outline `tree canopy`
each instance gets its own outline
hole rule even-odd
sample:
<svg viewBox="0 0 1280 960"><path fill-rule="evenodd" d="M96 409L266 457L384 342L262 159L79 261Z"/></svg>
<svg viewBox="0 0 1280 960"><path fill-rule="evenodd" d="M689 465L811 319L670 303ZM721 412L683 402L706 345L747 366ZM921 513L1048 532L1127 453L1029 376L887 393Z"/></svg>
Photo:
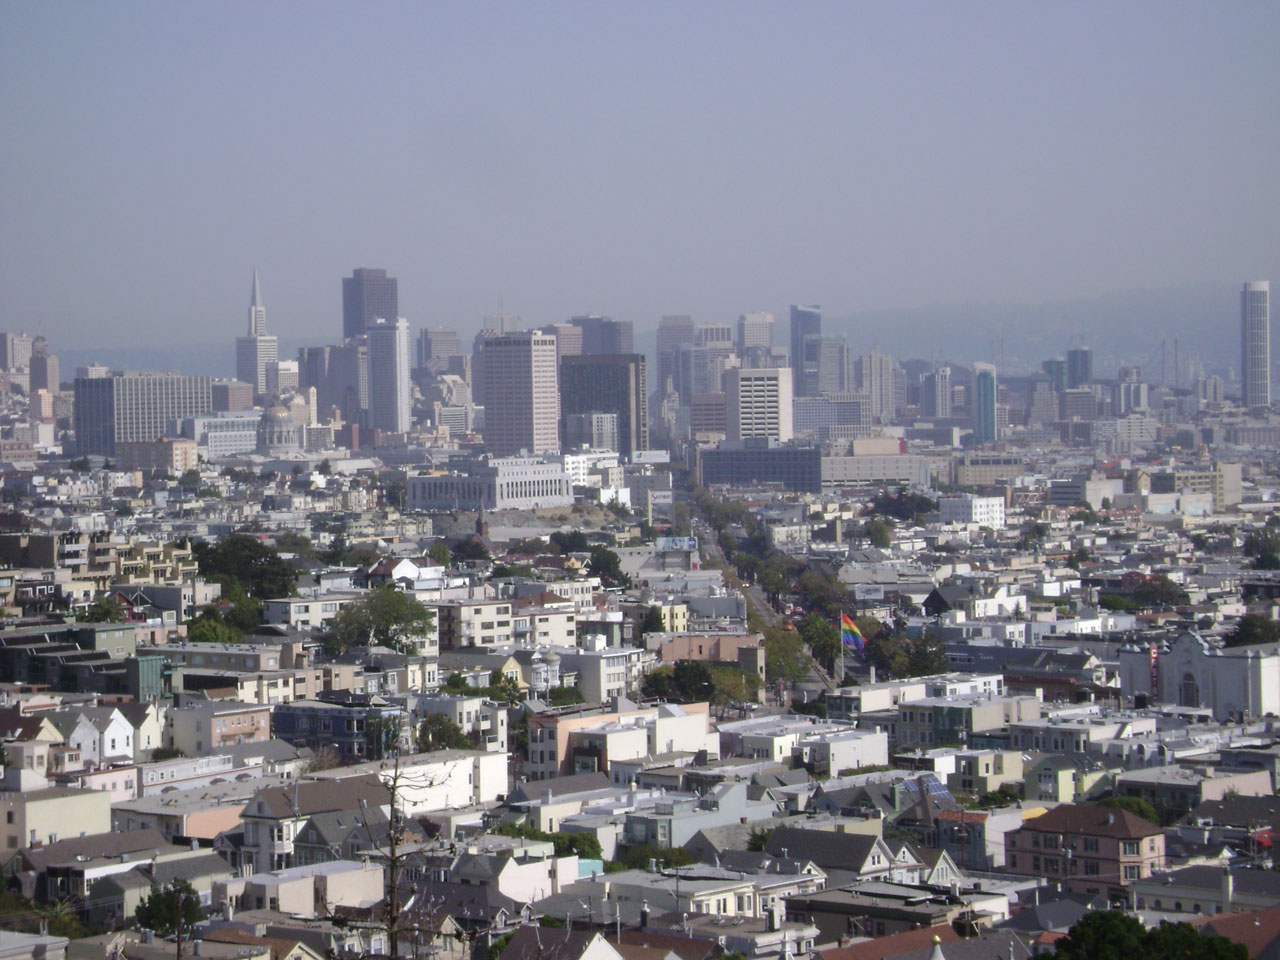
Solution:
<svg viewBox="0 0 1280 960"><path fill-rule="evenodd" d="M428 633L434 626L434 613L420 602L389 584L382 584L370 590L359 600L344 606L333 620L326 646L334 655L354 646L380 645L404 652L413 652L415 648L413 640Z"/></svg>
<svg viewBox="0 0 1280 960"><path fill-rule="evenodd" d="M1280 642L1280 624L1270 618L1256 614L1247 614L1238 621L1235 630L1225 638L1225 646L1232 647Z"/></svg>
<svg viewBox="0 0 1280 960"><path fill-rule="evenodd" d="M674 702L687 703L711 701L714 693L714 685L711 671L707 664L696 661L679 661L671 667L662 667L648 673L642 682L642 692L645 697L660 698Z"/></svg>
<svg viewBox="0 0 1280 960"><path fill-rule="evenodd" d="M451 718L444 714L431 713L424 717L417 731L416 746L419 752L428 752L449 749L472 749L474 745L470 738Z"/></svg>
<svg viewBox="0 0 1280 960"><path fill-rule="evenodd" d="M199 895L186 880L177 880L173 884L153 890L152 894L137 906L136 919L139 927L152 930L163 938L176 934L180 915L184 927L190 928L201 919Z"/></svg>
<svg viewBox="0 0 1280 960"><path fill-rule="evenodd" d="M1187 923L1163 923L1149 932L1137 919L1116 911L1099 911L1084 915L1070 930L1067 937L1057 942L1054 955L1055 960L1195 960L1246 960L1248 952L1244 947L1222 937L1203 935Z"/></svg>
<svg viewBox="0 0 1280 960"><path fill-rule="evenodd" d="M247 594L258 599L273 599L291 596L295 593L296 575L292 566L280 557L276 550L255 538L243 535L232 535L213 544L197 540L192 548L201 574L207 578L233 581L239 584Z"/></svg>
<svg viewBox="0 0 1280 960"><path fill-rule="evenodd" d="M81 622L98 623L108 623L121 622L126 619L126 611L123 605L115 596L107 594L97 598L77 619Z"/></svg>

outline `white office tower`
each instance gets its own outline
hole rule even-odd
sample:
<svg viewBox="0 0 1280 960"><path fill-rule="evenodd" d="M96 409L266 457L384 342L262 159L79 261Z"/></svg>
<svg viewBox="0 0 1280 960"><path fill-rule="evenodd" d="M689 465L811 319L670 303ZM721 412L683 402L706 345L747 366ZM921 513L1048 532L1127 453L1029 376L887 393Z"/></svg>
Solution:
<svg viewBox="0 0 1280 960"><path fill-rule="evenodd" d="M493 457L515 456L523 452L532 455L558 453L560 408L556 340L554 335L536 331L527 331L491 336L485 340L482 356L485 391L485 449Z"/></svg>
<svg viewBox="0 0 1280 960"><path fill-rule="evenodd" d="M1242 401L1246 408L1261 408L1270 406L1270 380L1269 281L1254 281L1245 283L1241 296Z"/></svg>
<svg viewBox="0 0 1280 960"><path fill-rule="evenodd" d="M895 362L893 357L881 353L877 348L873 348L871 353L860 358L859 362L857 384L858 388L869 395L871 407L870 412L872 417L884 421L892 419L896 414L895 385Z"/></svg>
<svg viewBox="0 0 1280 960"><path fill-rule="evenodd" d="M755 347L772 350L774 343L775 318L770 312L753 312L740 315L738 323L738 349L740 353Z"/></svg>
<svg viewBox="0 0 1280 960"><path fill-rule="evenodd" d="M256 397L268 394L268 367L278 361L278 342L276 337L267 334L266 313L260 292L258 272L254 269L250 302L249 306L247 335L236 339L236 378L252 386Z"/></svg>
<svg viewBox="0 0 1280 960"><path fill-rule="evenodd" d="M788 368L736 369L725 371L726 413L726 439L735 440L756 437L768 437L783 442L793 439L793 409L792 371Z"/></svg>
<svg viewBox="0 0 1280 960"><path fill-rule="evenodd" d="M410 364L410 339L408 322L404 317L393 320L380 318L366 325L368 347L370 427L390 433L408 433L411 423Z"/></svg>

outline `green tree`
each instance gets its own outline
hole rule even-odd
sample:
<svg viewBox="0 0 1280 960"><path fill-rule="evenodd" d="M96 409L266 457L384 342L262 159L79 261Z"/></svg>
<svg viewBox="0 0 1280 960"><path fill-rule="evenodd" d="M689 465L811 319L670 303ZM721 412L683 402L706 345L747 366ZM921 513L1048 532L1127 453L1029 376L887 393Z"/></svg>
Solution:
<svg viewBox="0 0 1280 960"><path fill-rule="evenodd" d="M390 756L398 756L401 730L401 718L397 715L374 714L365 720L365 747L367 760L382 760Z"/></svg>
<svg viewBox="0 0 1280 960"><path fill-rule="evenodd" d="M550 534L548 539L552 549L557 553L562 554L577 552L588 552L589 544L585 534L579 530L573 531L556 531Z"/></svg>
<svg viewBox="0 0 1280 960"><path fill-rule="evenodd" d="M647 674L642 682L643 696L660 698L679 703L710 702L714 695L714 686L710 669L706 663L695 661L679 661L670 668L664 667Z"/></svg>
<svg viewBox="0 0 1280 960"><path fill-rule="evenodd" d="M1247 614L1241 617L1232 633L1225 638L1225 646L1232 647L1274 643L1280 642L1280 624L1270 618L1256 614Z"/></svg>
<svg viewBox="0 0 1280 960"><path fill-rule="evenodd" d="M1055 957L1059 960L1135 960L1146 956L1144 949L1147 931L1137 919L1115 911L1099 911L1087 914L1070 929L1067 937L1057 942Z"/></svg>
<svg viewBox="0 0 1280 960"><path fill-rule="evenodd" d="M801 638L797 632L774 627L769 627L764 630L763 641L766 657L766 679L771 682L795 682L803 680L809 673L810 657Z"/></svg>
<svg viewBox="0 0 1280 960"><path fill-rule="evenodd" d="M1054 957L1058 960L1245 960L1250 955L1244 946L1221 937L1204 935L1187 923L1163 923L1149 931L1137 919L1115 911L1101 911L1084 915L1070 930L1067 937L1057 942Z"/></svg>
<svg viewBox="0 0 1280 960"><path fill-rule="evenodd" d="M127 615L123 605L114 595L106 594L96 599L77 619L81 622L94 623L108 623L123 622Z"/></svg>
<svg viewBox="0 0 1280 960"><path fill-rule="evenodd" d="M454 693L462 693L471 692L473 688L468 682L464 674L456 672L449 675L446 679L444 684L444 688L447 692Z"/></svg>
<svg viewBox="0 0 1280 960"><path fill-rule="evenodd" d="M549 689L546 695L546 701L553 706L563 706L573 704L585 703L587 698L575 687L560 686Z"/></svg>
<svg viewBox="0 0 1280 960"><path fill-rule="evenodd" d="M447 567L451 565L452 559L452 555L446 543L442 540L434 541L428 551L428 556L431 561L439 566Z"/></svg>
<svg viewBox="0 0 1280 960"><path fill-rule="evenodd" d="M564 856L575 855L583 859L603 859L603 853L601 845L595 834L559 832L550 835L550 840L554 845L557 856Z"/></svg>
<svg viewBox="0 0 1280 960"><path fill-rule="evenodd" d="M591 551L587 567L588 572L593 576L599 577L605 586L625 586L630 583L630 578L622 571L619 557L617 553L603 546L596 546Z"/></svg>
<svg viewBox="0 0 1280 960"><path fill-rule="evenodd" d="M242 636L239 630L229 625L218 610L211 608L187 623L187 640L193 642L218 643L238 643Z"/></svg>
<svg viewBox="0 0 1280 960"><path fill-rule="evenodd" d="M1187 594L1164 574L1149 578L1133 590L1133 598L1146 606L1170 606L1187 603Z"/></svg>
<svg viewBox="0 0 1280 960"><path fill-rule="evenodd" d="M638 632L640 636L655 632L664 632L666 627L661 608L655 604L648 607L645 617L638 626Z"/></svg>
<svg viewBox="0 0 1280 960"><path fill-rule="evenodd" d="M514 677L496 670L491 673L491 680L488 693L491 699L503 701L512 706L519 704L522 698L519 684Z"/></svg>
<svg viewBox="0 0 1280 960"><path fill-rule="evenodd" d="M226 538L215 544L199 541L194 544L193 551L201 574L208 579L225 579L238 583L247 594L258 599L273 599L295 595L296 575L292 566L280 557L276 550L255 538L238 534Z"/></svg>
<svg viewBox="0 0 1280 960"><path fill-rule="evenodd" d="M713 693L711 701L723 709L735 703L741 703L755 699L761 684L759 675L745 671L733 666L721 666L712 668L711 673Z"/></svg>
<svg viewBox="0 0 1280 960"><path fill-rule="evenodd" d="M473 535L457 543L453 549L453 559L458 562L474 561L481 562L490 560L490 553L479 537Z"/></svg>
<svg viewBox="0 0 1280 960"><path fill-rule="evenodd" d="M199 469L191 468L182 473L178 480L179 485L190 490L195 490L199 488L201 484L201 475Z"/></svg>
<svg viewBox="0 0 1280 960"><path fill-rule="evenodd" d="M353 646L382 645L403 652L412 652L416 649L414 639L429 633L434 624L434 614L425 605L389 584L381 584L366 593L360 600L344 606L333 620L326 646L331 654L338 654Z"/></svg>
<svg viewBox="0 0 1280 960"><path fill-rule="evenodd" d="M772 834L772 830L765 828L752 828L749 834L747 842L747 850L750 852L763 852Z"/></svg>
<svg viewBox="0 0 1280 960"><path fill-rule="evenodd" d="M801 637L813 657L829 673L834 672L840 652L840 634L830 620L816 612L811 612L802 621L799 628Z"/></svg>
<svg viewBox="0 0 1280 960"><path fill-rule="evenodd" d="M1188 923L1173 923L1166 921L1147 932L1145 957L1155 960L1247 960L1249 953L1245 946L1222 937L1206 935Z"/></svg>
<svg viewBox="0 0 1280 960"><path fill-rule="evenodd" d="M907 638L900 633L883 630L873 637L867 637L864 654L868 663L876 667L882 676L901 677L907 675L909 659L909 648Z"/></svg>
<svg viewBox="0 0 1280 960"><path fill-rule="evenodd" d="M450 749L471 749L473 744L469 737L451 718L444 714L430 713L422 720L417 731L416 745L419 752L427 752Z"/></svg>
<svg viewBox="0 0 1280 960"><path fill-rule="evenodd" d="M876 518L867 522L863 529L863 536L869 540L872 546L881 549L888 549L891 545L891 531L888 525L883 519Z"/></svg>
<svg viewBox="0 0 1280 960"><path fill-rule="evenodd" d="M1149 802L1138 797L1116 796L1098 801L1097 806L1124 810L1134 814L1154 824L1160 825L1161 820L1159 814Z"/></svg>
<svg viewBox="0 0 1280 960"><path fill-rule="evenodd" d="M947 666L944 644L930 631L925 631L921 637L909 643L907 653L906 676L928 676L946 672Z"/></svg>
<svg viewBox="0 0 1280 960"><path fill-rule="evenodd" d="M189 929L201 919L199 896L186 880L177 880L168 886L157 888L137 906L136 917L138 926L155 931L160 937L167 937L176 933L180 917L183 926Z"/></svg>
<svg viewBox="0 0 1280 960"><path fill-rule="evenodd" d="M280 551L302 556L312 556L314 551L313 544L310 538L302 534L292 531L286 531L275 535L276 548Z"/></svg>

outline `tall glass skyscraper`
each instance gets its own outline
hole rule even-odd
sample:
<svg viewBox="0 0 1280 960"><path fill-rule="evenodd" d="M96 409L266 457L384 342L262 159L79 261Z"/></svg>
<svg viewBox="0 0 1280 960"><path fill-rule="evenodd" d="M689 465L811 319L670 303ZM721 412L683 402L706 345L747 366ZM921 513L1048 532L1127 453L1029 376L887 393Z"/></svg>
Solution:
<svg viewBox="0 0 1280 960"><path fill-rule="evenodd" d="M804 395L804 350L806 338L821 336L821 307L816 305L810 306L790 305L790 344L789 365L792 370L792 381L798 395Z"/></svg>
<svg viewBox="0 0 1280 960"><path fill-rule="evenodd" d="M394 321L399 318L398 297L398 280L393 277L388 277L384 269L356 268L350 278L343 278L343 337L348 339L362 335L369 324L379 318Z"/></svg>
<svg viewBox="0 0 1280 960"><path fill-rule="evenodd" d="M1245 283L1241 296L1241 315L1242 387L1243 403L1246 408L1270 407L1271 371L1269 321L1269 281L1254 281Z"/></svg>
<svg viewBox="0 0 1280 960"><path fill-rule="evenodd" d="M975 366L973 414L973 437L975 444L981 445L995 442L998 438L996 368L992 365L978 362Z"/></svg>

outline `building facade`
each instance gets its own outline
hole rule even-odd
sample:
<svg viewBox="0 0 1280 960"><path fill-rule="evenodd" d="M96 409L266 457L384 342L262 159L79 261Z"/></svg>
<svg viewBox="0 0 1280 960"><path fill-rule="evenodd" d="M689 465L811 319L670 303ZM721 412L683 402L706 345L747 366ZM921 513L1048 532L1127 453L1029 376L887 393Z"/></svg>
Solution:
<svg viewBox="0 0 1280 960"><path fill-rule="evenodd" d="M519 454L532 455L559 453L559 424L560 406L556 338L535 330L489 337L484 341L483 358L485 393L485 448L492 457L511 457Z"/></svg>
<svg viewBox="0 0 1280 960"><path fill-rule="evenodd" d="M384 269L356 268L351 277L343 279L343 337L349 339L362 335L370 322L378 318L393 319L399 317L398 292L398 281L392 277L388 277Z"/></svg>
<svg viewBox="0 0 1280 960"><path fill-rule="evenodd" d="M1241 341L1242 403L1248 408L1269 407L1271 370L1269 322L1269 281L1253 281L1245 284L1241 294Z"/></svg>
<svg viewBox="0 0 1280 960"><path fill-rule="evenodd" d="M376 318L367 324L369 379L369 423L371 427L391 433L407 433L411 424L410 361L410 346L408 322L405 318Z"/></svg>
<svg viewBox="0 0 1280 960"><path fill-rule="evenodd" d="M617 450L623 457L631 457L635 452L647 449L649 444L648 390L647 359L641 354L562 356L559 367L561 412L564 417L602 413L615 415L617 419ZM566 423L564 434L567 440L568 432Z"/></svg>

